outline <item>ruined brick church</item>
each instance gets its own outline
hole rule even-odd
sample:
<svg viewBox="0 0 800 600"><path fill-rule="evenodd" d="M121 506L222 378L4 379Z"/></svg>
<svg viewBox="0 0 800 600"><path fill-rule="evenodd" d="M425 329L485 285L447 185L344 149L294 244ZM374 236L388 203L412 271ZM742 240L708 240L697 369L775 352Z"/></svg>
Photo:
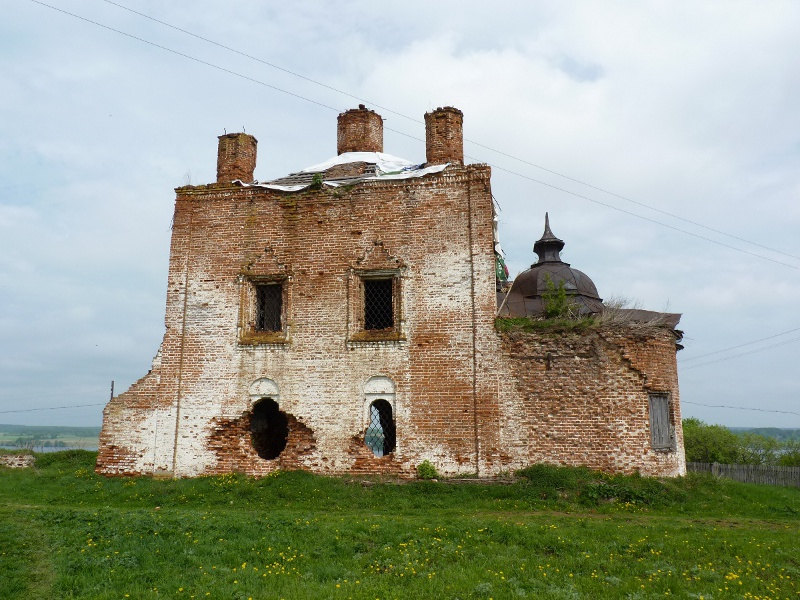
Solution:
<svg viewBox="0 0 800 600"><path fill-rule="evenodd" d="M428 459L442 475L488 476L538 463L582 465L607 471L672 476L685 473L676 363L677 316L631 310L624 321L598 319L592 327L536 330L497 326L511 317L540 317L546 285L558 284L580 314L604 315L604 306L590 277L560 260L561 242L547 225L535 248L539 260L509 284L504 282L488 165L463 163L462 112L449 106L426 113L426 162L414 163L383 153L383 119L364 106L339 114L336 158L266 183L254 181L257 140L244 132L219 136L216 183L177 188L170 254L164 338L148 373L105 407L96 471L110 475L147 474L180 477L232 472L265 475L277 469L303 469L319 473L415 475L416 466ZM544 208L530 228L541 232Z"/></svg>

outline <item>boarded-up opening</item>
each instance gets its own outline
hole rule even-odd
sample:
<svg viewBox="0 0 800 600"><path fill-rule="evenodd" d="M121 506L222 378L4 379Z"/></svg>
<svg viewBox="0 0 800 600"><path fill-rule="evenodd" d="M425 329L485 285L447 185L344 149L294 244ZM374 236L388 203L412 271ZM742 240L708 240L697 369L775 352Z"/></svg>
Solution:
<svg viewBox="0 0 800 600"><path fill-rule="evenodd" d="M674 446L669 410L669 399L667 395L663 394L649 394L649 409L651 438L652 448L660 450L671 450Z"/></svg>
<svg viewBox="0 0 800 600"><path fill-rule="evenodd" d="M286 447L288 436L288 422L286 414L279 410L278 404L271 398L263 398L256 403L253 408L250 423L251 437L254 449L261 458L269 460L276 459Z"/></svg>

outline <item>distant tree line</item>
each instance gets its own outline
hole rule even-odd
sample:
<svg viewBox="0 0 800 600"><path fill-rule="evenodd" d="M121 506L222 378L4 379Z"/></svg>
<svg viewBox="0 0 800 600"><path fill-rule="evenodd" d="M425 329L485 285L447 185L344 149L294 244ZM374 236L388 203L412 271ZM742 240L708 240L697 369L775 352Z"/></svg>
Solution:
<svg viewBox="0 0 800 600"><path fill-rule="evenodd" d="M750 431L734 431L721 425L709 425L696 418L683 419L684 444L687 462L790 466L800 466L800 439L780 439Z"/></svg>
<svg viewBox="0 0 800 600"><path fill-rule="evenodd" d="M49 439L42 436L26 436L24 437L19 437L9 444L8 445L13 447L29 449L31 450L37 448L66 448L67 444L63 441L54 439L55 436Z"/></svg>
<svg viewBox="0 0 800 600"><path fill-rule="evenodd" d="M21 436L38 436L44 439L53 439L60 436L89 437L97 437L100 431L100 427L90 427L86 426L82 427L68 426L37 426L6 424L0 424L0 434L7 434L6 437Z"/></svg>

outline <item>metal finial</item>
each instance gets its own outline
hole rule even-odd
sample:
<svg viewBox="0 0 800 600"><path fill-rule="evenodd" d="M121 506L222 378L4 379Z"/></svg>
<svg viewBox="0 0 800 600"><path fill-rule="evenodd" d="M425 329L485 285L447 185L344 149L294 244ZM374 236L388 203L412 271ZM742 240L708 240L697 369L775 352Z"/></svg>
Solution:
<svg viewBox="0 0 800 600"><path fill-rule="evenodd" d="M545 228L544 233L542 237L545 238L549 236L550 237L555 237L550 228L549 219L549 214L547 211L545 214Z"/></svg>
<svg viewBox="0 0 800 600"><path fill-rule="evenodd" d="M543 235L534 245L534 251L539 257L539 262L561 262L560 251L565 246L564 242L555 236L550 229L549 219L549 215L546 211L545 220L545 229Z"/></svg>

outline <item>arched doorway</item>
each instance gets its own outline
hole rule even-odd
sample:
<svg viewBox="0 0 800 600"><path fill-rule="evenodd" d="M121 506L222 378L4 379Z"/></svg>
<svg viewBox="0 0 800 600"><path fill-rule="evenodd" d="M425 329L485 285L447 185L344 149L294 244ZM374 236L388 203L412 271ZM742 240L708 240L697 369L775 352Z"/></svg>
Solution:
<svg viewBox="0 0 800 600"><path fill-rule="evenodd" d="M280 410L276 401L271 398L261 398L252 408L250 423L251 437L254 449L261 458L268 460L276 459L286 447L289 432L287 416Z"/></svg>

